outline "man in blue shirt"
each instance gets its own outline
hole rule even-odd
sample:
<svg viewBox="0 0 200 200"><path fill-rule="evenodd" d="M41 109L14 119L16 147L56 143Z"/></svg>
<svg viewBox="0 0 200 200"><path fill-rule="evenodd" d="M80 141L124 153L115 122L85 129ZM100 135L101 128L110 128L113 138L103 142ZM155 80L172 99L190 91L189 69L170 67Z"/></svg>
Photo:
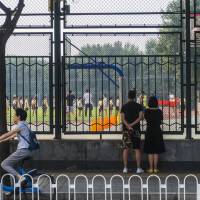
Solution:
<svg viewBox="0 0 200 200"><path fill-rule="evenodd" d="M28 157L31 157L32 155L31 151L27 148L29 148L29 145L27 141L29 141L29 136L30 132L27 126L26 120L27 116L27 112L20 108L17 108L15 111L15 116L14 114L13 120L16 125L16 127L12 130L7 133L6 133L1 136L0 137L0 143L7 141L8 141L17 137L19 142L18 143L17 150L9 156L1 163L1 167L7 172L13 175L19 180L20 180L21 175L16 171L15 166L21 161ZM25 179L25 177L24 176L21 180L22 183ZM26 140L24 139L25 137L26 139Z"/></svg>

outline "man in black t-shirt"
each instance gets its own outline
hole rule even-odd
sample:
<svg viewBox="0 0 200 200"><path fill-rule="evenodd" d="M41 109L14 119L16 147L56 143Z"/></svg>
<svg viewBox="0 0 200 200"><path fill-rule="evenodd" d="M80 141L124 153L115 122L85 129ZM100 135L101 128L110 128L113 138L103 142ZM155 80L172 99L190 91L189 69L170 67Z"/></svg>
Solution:
<svg viewBox="0 0 200 200"><path fill-rule="evenodd" d="M67 107L66 110L68 114L68 118L70 119L70 114L73 114L74 112L74 101L76 97L75 96L70 89L69 93L66 98Z"/></svg>
<svg viewBox="0 0 200 200"><path fill-rule="evenodd" d="M140 122L143 118L143 106L135 102L136 97L136 93L135 90L131 90L128 94L128 102L124 105L122 106L121 113L121 117L123 125L123 158L124 168L123 173L127 173L128 171L127 167L128 161L128 155L129 151L131 148L135 150L136 161L137 165L137 169L136 173L142 173L144 172L141 167L141 147L140 128Z"/></svg>

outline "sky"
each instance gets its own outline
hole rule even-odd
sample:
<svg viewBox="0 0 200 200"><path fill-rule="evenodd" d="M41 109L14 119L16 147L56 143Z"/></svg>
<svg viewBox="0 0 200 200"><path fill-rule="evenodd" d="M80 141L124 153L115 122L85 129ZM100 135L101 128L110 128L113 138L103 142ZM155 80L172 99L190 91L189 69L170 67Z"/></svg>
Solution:
<svg viewBox="0 0 200 200"><path fill-rule="evenodd" d="M75 0L74 4L71 0L67 2L71 5L71 13L84 13L121 12L158 12L166 9L167 5L173 0ZM84 16L72 15L67 17L67 25L95 25L103 24L107 25L112 24L126 25L131 24L137 25L146 24L158 24L162 22L161 15L141 15L136 15L126 16L122 15L106 16ZM12 36L8 42L6 51L7 55L29 55L27 54L36 55L48 55L49 51L49 36L40 36L30 37L21 35L19 36ZM150 37L151 36L138 35L140 36L111 36L107 37L101 36L93 37L77 36L71 37L71 41L80 48L82 46L87 44L102 43L108 42L113 43L119 40L124 43L129 42L138 46L142 50L144 50L145 44ZM67 33L74 32L122 32L147 32L151 31L155 32L159 32L159 30L155 28L151 29L144 28L136 29L132 28L126 29L84 29L64 29L63 24L62 24L62 31ZM48 13L48 0L25 0L25 7L23 13ZM50 24L50 16L22 16L20 19L18 24L27 26L32 25L41 25ZM18 29L14 32L52 32L52 29L30 29L26 30ZM14 8L16 4L17 0L1 0L8 6ZM1 15L0 20L1 25L4 18ZM72 50L72 54L77 54L78 51ZM153 38L158 38L158 35L154 35Z"/></svg>

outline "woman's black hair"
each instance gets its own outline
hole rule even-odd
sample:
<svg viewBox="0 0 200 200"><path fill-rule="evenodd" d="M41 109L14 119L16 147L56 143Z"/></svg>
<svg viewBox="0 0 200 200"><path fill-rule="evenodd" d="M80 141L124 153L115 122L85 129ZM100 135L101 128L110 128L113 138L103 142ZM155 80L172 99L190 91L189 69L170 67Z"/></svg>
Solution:
<svg viewBox="0 0 200 200"><path fill-rule="evenodd" d="M27 112L24 110L20 108L17 108L15 111L17 117L21 117L20 118L21 121L25 121L27 118Z"/></svg>
<svg viewBox="0 0 200 200"><path fill-rule="evenodd" d="M150 98L149 96L148 104L149 108L158 108L158 101L156 97L157 96L151 96Z"/></svg>

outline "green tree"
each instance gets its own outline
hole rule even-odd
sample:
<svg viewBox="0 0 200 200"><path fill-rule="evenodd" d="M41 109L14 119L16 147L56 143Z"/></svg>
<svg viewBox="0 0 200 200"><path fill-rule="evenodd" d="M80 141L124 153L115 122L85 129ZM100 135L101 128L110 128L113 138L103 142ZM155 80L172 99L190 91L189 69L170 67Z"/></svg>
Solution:
<svg viewBox="0 0 200 200"><path fill-rule="evenodd" d="M151 39L147 41L145 47L145 54L150 55L157 55L158 53L157 47L158 45L158 41L154 40L155 39Z"/></svg>
<svg viewBox="0 0 200 200"><path fill-rule="evenodd" d="M123 43L120 41L116 41L115 43L111 44L110 43L98 44L90 45L88 44L82 47L81 48L81 52L82 50L85 54L90 55L104 56L111 55L137 55L142 54L142 53L137 46L134 45L129 43L125 43L123 46ZM79 53L79 55L84 55L81 53Z"/></svg>

